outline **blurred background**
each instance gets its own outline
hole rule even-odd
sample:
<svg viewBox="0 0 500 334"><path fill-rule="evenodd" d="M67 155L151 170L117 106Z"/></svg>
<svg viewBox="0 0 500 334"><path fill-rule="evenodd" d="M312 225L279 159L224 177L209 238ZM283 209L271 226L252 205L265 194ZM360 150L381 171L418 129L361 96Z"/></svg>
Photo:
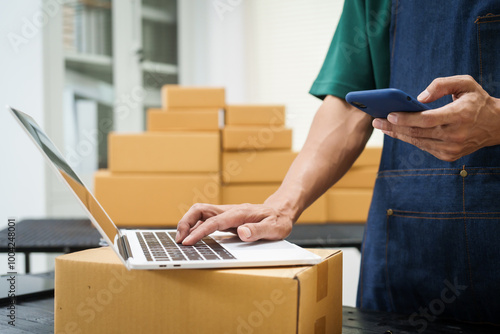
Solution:
<svg viewBox="0 0 500 334"><path fill-rule="evenodd" d="M221 86L226 88L227 104L285 104L287 114L286 125L293 129L293 149L299 151L303 144L313 117L321 101L307 93L321 66L343 7L344 0L34 0L4 2L0 6L0 102L31 114L46 131L88 185L92 186L92 176L96 169L107 167L107 135L110 131L127 132L143 132L147 108L161 106L160 87L168 83L205 86ZM78 203L53 174L29 140L6 111L0 111L0 230L6 227L8 218L85 217ZM360 255L356 249L344 249L344 305L354 305ZM32 272L53 270L54 255L34 254ZM368 145L381 146L381 133L375 133ZM4 273L7 260L0 256L0 273ZM19 256L19 266L25 261Z"/></svg>

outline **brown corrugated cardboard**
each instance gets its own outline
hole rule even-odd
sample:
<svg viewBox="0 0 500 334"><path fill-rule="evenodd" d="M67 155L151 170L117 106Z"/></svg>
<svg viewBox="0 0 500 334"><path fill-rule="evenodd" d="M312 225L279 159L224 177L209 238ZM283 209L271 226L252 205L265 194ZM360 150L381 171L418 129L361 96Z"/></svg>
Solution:
<svg viewBox="0 0 500 334"><path fill-rule="evenodd" d="M251 125L274 126L285 126L285 106L281 105L227 105L225 109L225 125Z"/></svg>
<svg viewBox="0 0 500 334"><path fill-rule="evenodd" d="M222 152L222 179L224 183L250 183L254 182L271 183L282 182L291 164L298 153L285 150L275 150L273 151L254 151L232 152Z"/></svg>
<svg viewBox="0 0 500 334"><path fill-rule="evenodd" d="M225 92L224 88L204 87L194 87L174 85L164 85L161 90L162 98L162 105L163 109L168 109L182 107L200 107L205 108L209 107L218 108L224 108L225 104Z"/></svg>
<svg viewBox="0 0 500 334"><path fill-rule="evenodd" d="M108 147L108 162L110 170L115 172L219 172L220 158L220 132L149 132L137 134L124 134L110 133Z"/></svg>
<svg viewBox="0 0 500 334"><path fill-rule="evenodd" d="M310 250L324 258L320 264L311 266L209 270L137 270L127 271L112 251L106 247L63 255L56 259L55 280L55 333L62 333L197 333L251 333L310 334L341 333L342 319L342 252L338 250L316 249Z"/></svg>
<svg viewBox="0 0 500 334"><path fill-rule="evenodd" d="M363 166L367 166L378 167L380 163L382 150L382 147L366 147L355 162L353 166L359 167Z"/></svg>
<svg viewBox="0 0 500 334"><path fill-rule="evenodd" d="M219 130L219 111L215 109L208 111L170 111L166 112L158 109L148 109L147 118L147 131L194 131L207 130L215 131Z"/></svg>
<svg viewBox="0 0 500 334"><path fill-rule="evenodd" d="M334 188L327 191L326 195L327 199L328 217L328 222L357 223L362 223L366 222L373 192L373 189L340 189Z"/></svg>
<svg viewBox="0 0 500 334"><path fill-rule="evenodd" d="M222 131L222 146L225 151L240 150L253 150L276 149L291 149L292 143L292 130L284 127L256 126L226 126Z"/></svg>
<svg viewBox="0 0 500 334"><path fill-rule="evenodd" d="M261 204L272 194L279 188L280 184L266 183L268 184L235 184L222 186L222 204L237 204L244 203ZM297 223L325 223L327 220L326 196L322 196L304 211L297 221Z"/></svg>
<svg viewBox="0 0 500 334"><path fill-rule="evenodd" d="M377 177L378 167L370 167L353 166L334 186L333 188L373 188Z"/></svg>
<svg viewBox="0 0 500 334"><path fill-rule="evenodd" d="M117 226L175 226L192 204L199 202L215 204L220 204L220 181L218 173L194 174L138 173L111 173L107 171L98 171L95 175L95 196Z"/></svg>

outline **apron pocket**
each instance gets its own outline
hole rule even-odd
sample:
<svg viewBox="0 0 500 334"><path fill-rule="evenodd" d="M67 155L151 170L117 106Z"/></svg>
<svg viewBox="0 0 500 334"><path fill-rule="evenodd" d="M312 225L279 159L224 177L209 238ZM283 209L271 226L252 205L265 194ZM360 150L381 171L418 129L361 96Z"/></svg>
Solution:
<svg viewBox="0 0 500 334"><path fill-rule="evenodd" d="M425 310L432 316L450 316L471 308L466 305L471 299L473 294L470 285L468 258L467 250L466 225L462 213L458 212L437 213L406 211L392 209L387 212L386 272L387 278L387 293L395 311L408 314Z"/></svg>
<svg viewBox="0 0 500 334"><path fill-rule="evenodd" d="M490 95L498 97L500 96L500 82L498 82L499 75L498 64L498 55L500 52L500 43L498 37L500 33L500 15L489 14L485 16L478 17L475 22L477 26L478 51L479 67L480 74L479 79L481 85Z"/></svg>

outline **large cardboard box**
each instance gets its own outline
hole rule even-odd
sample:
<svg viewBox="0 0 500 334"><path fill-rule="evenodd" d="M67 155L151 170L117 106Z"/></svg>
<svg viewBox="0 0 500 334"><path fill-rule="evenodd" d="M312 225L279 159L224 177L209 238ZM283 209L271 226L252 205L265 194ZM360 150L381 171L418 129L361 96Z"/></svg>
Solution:
<svg viewBox="0 0 500 334"><path fill-rule="evenodd" d="M194 107L209 108L207 107L216 108L224 108L225 104L225 92L224 88L202 87L194 87L174 85L164 85L161 90L162 98L162 107L165 109L177 108Z"/></svg>
<svg viewBox="0 0 500 334"><path fill-rule="evenodd" d="M373 188L375 183L378 171L378 167L374 167L370 166L366 167L360 166L353 166L332 188Z"/></svg>
<svg viewBox="0 0 500 334"><path fill-rule="evenodd" d="M353 223L365 223L367 219L373 191L373 189L341 189L333 188L328 190L326 194L327 199L328 217L327 216L329 222Z"/></svg>
<svg viewBox="0 0 500 334"><path fill-rule="evenodd" d="M261 204L272 194L279 188L280 184L234 184L222 186L222 204L237 204L244 203ZM322 196L303 212L297 221L297 223L325 223L327 220L327 206L326 195Z"/></svg>
<svg viewBox="0 0 500 334"><path fill-rule="evenodd" d="M270 150L272 151L222 152L222 177L223 183L247 183L258 182L281 183L285 176L291 164L296 157L298 153L285 150Z"/></svg>
<svg viewBox="0 0 500 334"><path fill-rule="evenodd" d="M156 226L160 227L169 226L175 226L192 204L199 202L215 204L220 204L220 179L218 173L195 174L137 173L112 173L108 171L102 170L95 173L95 196L117 226Z"/></svg>
<svg viewBox="0 0 500 334"><path fill-rule="evenodd" d="M292 145L292 130L284 127L256 126L226 126L222 131L222 146L225 151L236 150L253 150L276 149L291 149Z"/></svg>
<svg viewBox="0 0 500 334"><path fill-rule="evenodd" d="M358 167L368 167L366 166L378 167L380 163L382 151L382 147L366 147L355 162L354 162L353 166Z"/></svg>
<svg viewBox="0 0 500 334"><path fill-rule="evenodd" d="M135 333L180 333L184 334L217 333L251 333L310 334L341 333L342 319L342 252L338 250L318 249L311 250L325 259L315 266L205 270L137 270L127 271L112 250L106 247L63 255L56 259L55 280L55 333Z"/></svg>
<svg viewBox="0 0 500 334"><path fill-rule="evenodd" d="M225 125L250 125L273 126L285 126L285 106L281 105L227 105L225 109Z"/></svg>
<svg viewBox="0 0 500 334"><path fill-rule="evenodd" d="M109 169L114 172L219 172L220 160L220 132L147 132L149 133L132 134L110 133L108 144L108 161Z"/></svg>
<svg viewBox="0 0 500 334"><path fill-rule="evenodd" d="M194 111L190 110L182 111L170 111L166 112L160 109L148 109L147 118L147 131L188 131L193 130L202 131L206 130L217 131L219 130L219 111L216 109L212 109L205 111Z"/></svg>

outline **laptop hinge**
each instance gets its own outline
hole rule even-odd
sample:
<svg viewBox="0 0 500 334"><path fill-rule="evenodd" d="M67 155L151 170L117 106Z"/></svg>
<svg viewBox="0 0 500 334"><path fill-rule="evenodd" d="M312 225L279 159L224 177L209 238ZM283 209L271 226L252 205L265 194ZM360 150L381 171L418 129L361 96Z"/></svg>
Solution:
<svg viewBox="0 0 500 334"><path fill-rule="evenodd" d="M118 246L119 251L122 257L126 260L131 257L133 257L128 240L127 236L126 235L122 235L119 239Z"/></svg>

